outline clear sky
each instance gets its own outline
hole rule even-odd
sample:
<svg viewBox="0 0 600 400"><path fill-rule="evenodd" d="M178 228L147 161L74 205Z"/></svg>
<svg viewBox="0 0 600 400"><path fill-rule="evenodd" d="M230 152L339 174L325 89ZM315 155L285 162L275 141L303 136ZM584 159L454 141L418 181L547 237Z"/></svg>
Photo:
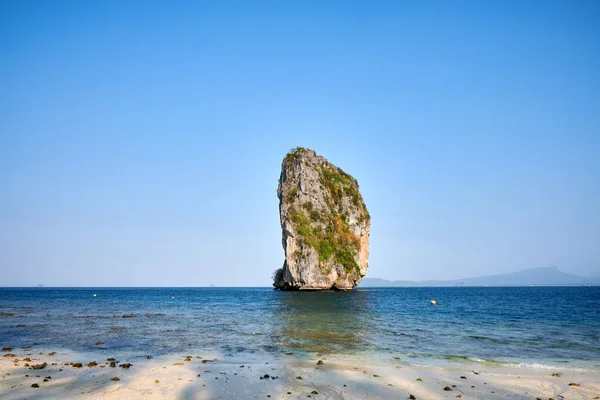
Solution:
<svg viewBox="0 0 600 400"><path fill-rule="evenodd" d="M372 218L369 277L412 280L458 278L555 265L569 273L600 276L600 1L238 1L5 1L0 1L0 286L207 286L269 286L271 273L284 263L276 191L282 157L294 146L310 147L357 178Z"/></svg>

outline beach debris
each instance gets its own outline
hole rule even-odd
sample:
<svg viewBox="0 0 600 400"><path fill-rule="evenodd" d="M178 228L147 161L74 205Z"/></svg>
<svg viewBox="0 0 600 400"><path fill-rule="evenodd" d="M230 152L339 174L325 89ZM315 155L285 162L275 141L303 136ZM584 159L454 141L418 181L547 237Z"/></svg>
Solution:
<svg viewBox="0 0 600 400"><path fill-rule="evenodd" d="M434 300L431 300L430 304L434 306L438 303Z"/></svg>
<svg viewBox="0 0 600 400"><path fill-rule="evenodd" d="M244 368L244 365L240 365L240 368Z"/></svg>
<svg viewBox="0 0 600 400"><path fill-rule="evenodd" d="M51 376L46 376L45 379L49 379L48 380L52 379Z"/></svg>
<svg viewBox="0 0 600 400"><path fill-rule="evenodd" d="M14 316L14 314L12 313L4 312L0 312L0 316L7 317Z"/></svg>
<svg viewBox="0 0 600 400"><path fill-rule="evenodd" d="M452 385L453 388L456 388L458 386L456 385Z"/></svg>
<svg viewBox="0 0 600 400"><path fill-rule="evenodd" d="M109 367L115 368L116 367L116 363L115 361L111 361L109 365Z"/></svg>
<svg viewBox="0 0 600 400"><path fill-rule="evenodd" d="M108 358L107 357L107 361L115 361L116 359L112 357Z"/></svg>
<svg viewBox="0 0 600 400"><path fill-rule="evenodd" d="M98 295L95 293L94 292L93 297L96 297Z"/></svg>
<svg viewBox="0 0 600 400"><path fill-rule="evenodd" d="M463 398L463 395L462 394L458 394L457 396L456 394L456 398Z"/></svg>
<svg viewBox="0 0 600 400"><path fill-rule="evenodd" d="M268 374L264 374L264 375L259 378L262 379L269 379L270 377L270 375Z"/></svg>
<svg viewBox="0 0 600 400"><path fill-rule="evenodd" d="M478 371L473 370L472 373L476 375L479 375L481 373Z"/></svg>
<svg viewBox="0 0 600 400"><path fill-rule="evenodd" d="M31 359L28 357L27 357L22 360L25 362L31 362Z"/></svg>
<svg viewBox="0 0 600 400"><path fill-rule="evenodd" d="M569 386L578 387L580 386L580 384L572 382L571 383L570 381Z"/></svg>
<svg viewBox="0 0 600 400"><path fill-rule="evenodd" d="M39 388L39 384L35 383L30 386L33 388Z"/></svg>
<svg viewBox="0 0 600 400"><path fill-rule="evenodd" d="M147 358L148 359L152 359L153 357L151 355L147 355L146 359Z"/></svg>
<svg viewBox="0 0 600 400"><path fill-rule="evenodd" d="M24 367L28 367L31 365L29 363L25 363L24 366Z"/></svg>
<svg viewBox="0 0 600 400"><path fill-rule="evenodd" d="M555 377L560 377L561 375L561 373L552 373L552 376Z"/></svg>
<svg viewBox="0 0 600 400"><path fill-rule="evenodd" d="M126 363L124 364L120 364L119 367L126 369L130 368L133 365L130 363Z"/></svg>
<svg viewBox="0 0 600 400"><path fill-rule="evenodd" d="M137 316L134 314L125 314L120 318L134 318Z"/></svg>
<svg viewBox="0 0 600 400"><path fill-rule="evenodd" d="M174 366L182 366L185 364L182 362L177 362L172 364Z"/></svg>
<svg viewBox="0 0 600 400"><path fill-rule="evenodd" d="M421 379L423 378L419 377L415 380L420 382L423 380Z"/></svg>
<svg viewBox="0 0 600 400"><path fill-rule="evenodd" d="M201 374L197 374L197 377L201 377Z"/></svg>
<svg viewBox="0 0 600 400"><path fill-rule="evenodd" d="M293 393L289 391L288 390L287 394L290 395Z"/></svg>
<svg viewBox="0 0 600 400"><path fill-rule="evenodd" d="M409 399L414 400L416 400L416 398L413 394L409 394Z"/></svg>
<svg viewBox="0 0 600 400"><path fill-rule="evenodd" d="M452 391L452 388L448 387L450 386L445 386L443 390L446 391Z"/></svg>
<svg viewBox="0 0 600 400"><path fill-rule="evenodd" d="M315 390L314 390L310 393L316 395L316 394L320 394Z"/></svg>
<svg viewBox="0 0 600 400"><path fill-rule="evenodd" d="M186 356L184 361L188 361L187 362L191 361L191 357L193 356Z"/></svg>
<svg viewBox="0 0 600 400"><path fill-rule="evenodd" d="M215 359L212 360L204 359L200 362L205 363L218 361Z"/></svg>
<svg viewBox="0 0 600 400"><path fill-rule="evenodd" d="M71 367L78 368L82 368L83 364L82 366L82 363L75 363L71 364L73 366Z"/></svg>
<svg viewBox="0 0 600 400"><path fill-rule="evenodd" d="M53 355L58 354L54 351L47 354L50 356L55 356Z"/></svg>
<svg viewBox="0 0 600 400"><path fill-rule="evenodd" d="M392 387L394 386L390 383L389 382L388 387Z"/></svg>
<svg viewBox="0 0 600 400"><path fill-rule="evenodd" d="M297 376L296 378L297 380L301 380L304 379L300 376Z"/></svg>
<svg viewBox="0 0 600 400"><path fill-rule="evenodd" d="M35 370L37 370L45 368L47 365L47 364L45 361L44 363L35 365L32 365L32 368Z"/></svg>
<svg viewBox="0 0 600 400"><path fill-rule="evenodd" d="M321 360L318 360L317 363L317 365L322 365L325 363Z"/></svg>
<svg viewBox="0 0 600 400"><path fill-rule="evenodd" d="M90 367L93 367L98 365L96 361L93 361L87 364L89 365L86 366Z"/></svg>
<svg viewBox="0 0 600 400"><path fill-rule="evenodd" d="M161 382L159 380L155 380L154 382L155 384L159 384Z"/></svg>
<svg viewBox="0 0 600 400"><path fill-rule="evenodd" d="M13 348L9 347L5 347L0 351L5 352L9 352L13 350Z"/></svg>
<svg viewBox="0 0 600 400"><path fill-rule="evenodd" d="M99 345L105 344L103 342L99 341L98 341L94 344Z"/></svg>
<svg viewBox="0 0 600 400"><path fill-rule="evenodd" d="M118 377L115 377L111 378L111 381L120 381L120 378Z"/></svg>
<svg viewBox="0 0 600 400"><path fill-rule="evenodd" d="M11 353L7 354L5 354L4 357L9 358L16 357L16 355Z"/></svg>
<svg viewBox="0 0 600 400"><path fill-rule="evenodd" d="M373 377L379 378L381 376L374 374Z"/></svg>
<svg viewBox="0 0 600 400"><path fill-rule="evenodd" d="M394 359L399 360L400 360L400 357L394 357Z"/></svg>
<svg viewBox="0 0 600 400"><path fill-rule="evenodd" d="M465 376L461 376L460 379L462 379L466 380L468 378Z"/></svg>

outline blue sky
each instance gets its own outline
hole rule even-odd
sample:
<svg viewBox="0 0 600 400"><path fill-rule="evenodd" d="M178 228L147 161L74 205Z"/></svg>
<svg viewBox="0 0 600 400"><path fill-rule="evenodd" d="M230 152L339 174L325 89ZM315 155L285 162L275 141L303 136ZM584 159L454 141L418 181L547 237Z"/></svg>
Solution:
<svg viewBox="0 0 600 400"><path fill-rule="evenodd" d="M403 2L299 1L295 2L1 1L0 14L0 285L95 286L269 286L271 272L283 263L276 191L281 159L295 145L312 148L357 178L372 217L370 269L367 276L391 279L445 279L515 271L526 268L556 265L567 272L600 276L600 3L593 1L425 1Z"/></svg>

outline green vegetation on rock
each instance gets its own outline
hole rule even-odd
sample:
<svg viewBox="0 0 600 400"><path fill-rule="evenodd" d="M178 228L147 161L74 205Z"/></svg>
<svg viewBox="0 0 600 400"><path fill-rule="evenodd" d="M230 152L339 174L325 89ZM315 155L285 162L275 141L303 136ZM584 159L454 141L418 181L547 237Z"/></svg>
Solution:
<svg viewBox="0 0 600 400"><path fill-rule="evenodd" d="M320 188L324 192L324 198L329 210L317 211L311 201L302 202L300 209L295 208L293 204L298 194L296 188L289 191L285 198L289 205L288 216L294 224L296 232L300 237L299 243L303 246L309 246L315 249L319 258L319 264L323 273L327 273L325 266L330 259L335 264L342 265L347 274L353 271L359 273L360 269L355 257L359 252L361 243L360 238L352 232L348 223L349 216L348 211L344 211L348 206L354 208L359 216L359 223L371 219L358 189L358 184L356 180L339 168L332 165L327 162L323 162L313 166L319 175ZM302 148L296 148L291 150L285 158L283 163L290 163L300 159L303 153L310 150ZM344 198L348 199L345 207ZM312 193L316 193L313 188Z"/></svg>

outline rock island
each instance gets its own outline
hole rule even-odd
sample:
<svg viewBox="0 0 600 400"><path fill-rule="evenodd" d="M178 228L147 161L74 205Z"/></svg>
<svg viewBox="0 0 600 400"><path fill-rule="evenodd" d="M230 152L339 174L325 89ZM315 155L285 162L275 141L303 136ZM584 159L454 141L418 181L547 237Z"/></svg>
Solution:
<svg viewBox="0 0 600 400"><path fill-rule="evenodd" d="M348 290L358 285L367 272L369 251L370 217L359 189L357 180L312 150L299 147L290 151L283 160L277 193L279 200L280 221L282 229L282 242L285 253L284 266L274 272L274 287L281 290Z"/></svg>

